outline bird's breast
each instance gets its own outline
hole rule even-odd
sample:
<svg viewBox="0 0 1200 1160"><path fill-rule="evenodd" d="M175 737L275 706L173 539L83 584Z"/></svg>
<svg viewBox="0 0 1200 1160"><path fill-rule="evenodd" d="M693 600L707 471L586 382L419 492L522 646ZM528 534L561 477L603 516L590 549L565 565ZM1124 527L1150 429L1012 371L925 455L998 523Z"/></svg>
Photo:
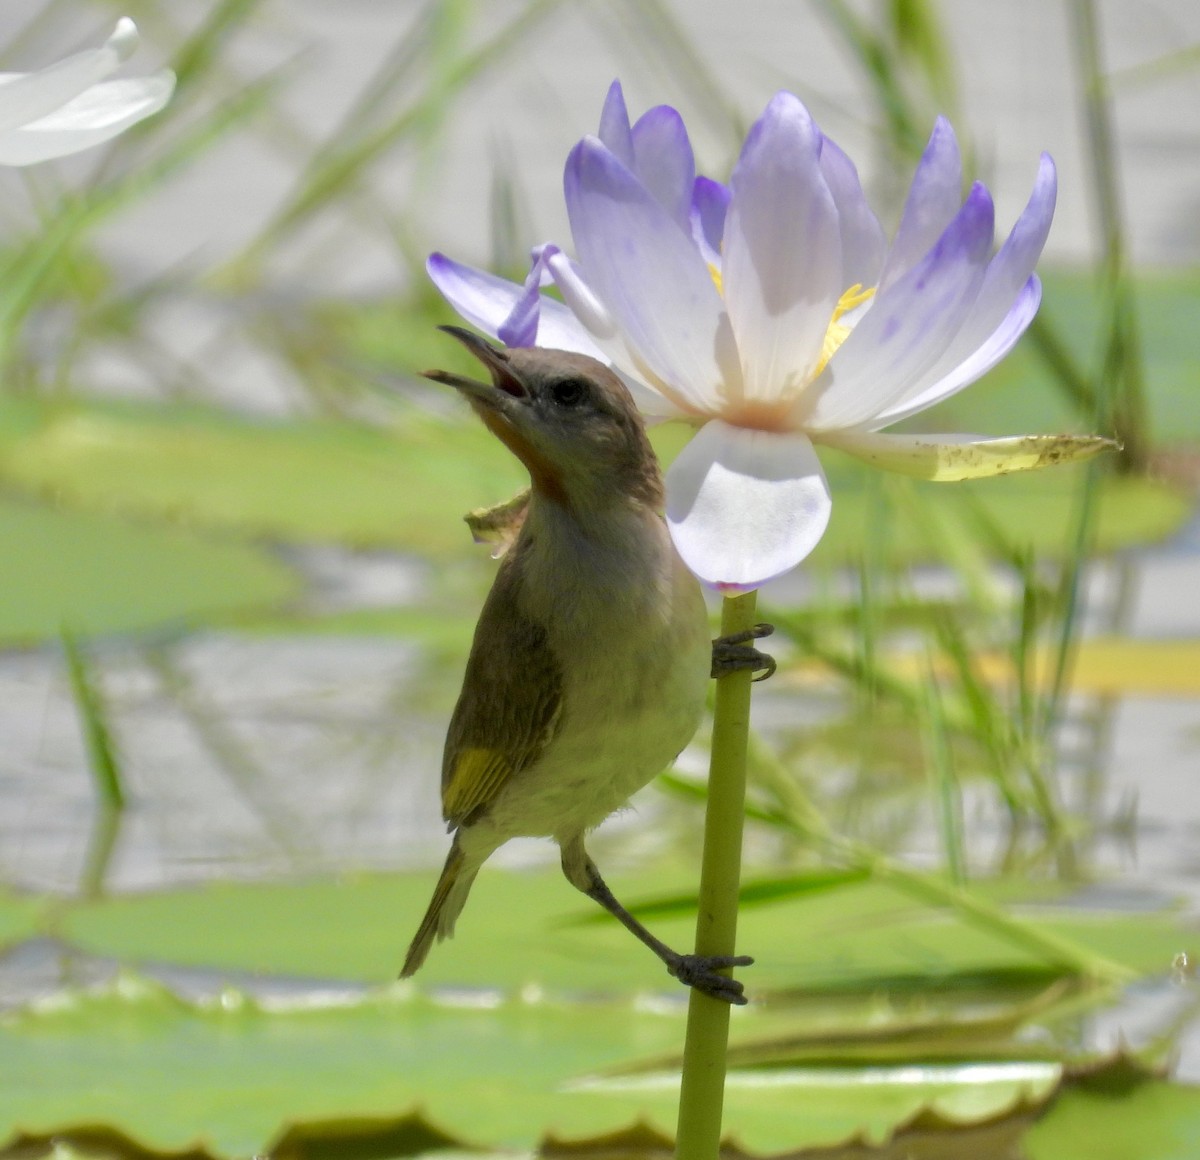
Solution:
<svg viewBox="0 0 1200 1160"><path fill-rule="evenodd" d="M692 737L702 717L711 662L711 646L705 604L696 580L679 562L660 520L637 528L640 540L584 568L560 560L539 574L536 561L523 593L527 614L547 625L548 643L557 657L563 678L561 715L556 735L536 763L517 776L491 810L494 825L515 835L566 837L597 825L672 762Z"/></svg>

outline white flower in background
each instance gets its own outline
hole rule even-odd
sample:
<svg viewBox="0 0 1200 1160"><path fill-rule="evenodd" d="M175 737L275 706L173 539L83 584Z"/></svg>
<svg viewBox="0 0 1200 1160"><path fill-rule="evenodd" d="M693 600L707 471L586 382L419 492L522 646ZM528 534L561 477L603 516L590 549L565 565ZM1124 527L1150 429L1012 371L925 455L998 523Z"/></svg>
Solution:
<svg viewBox="0 0 1200 1160"><path fill-rule="evenodd" d="M433 281L462 317L511 346L557 347L593 355L617 370L648 417L683 419L699 429L666 473L666 517L680 556L703 581L724 591L750 590L794 567L814 548L826 528L833 501L813 444L825 443L880 466L928 479L962 479L1036 467L1088 455L1113 444L1098 438L1070 436L977 437L882 434L880 429L925 410L971 383L1005 356L1036 314L1041 290L1034 270L1053 217L1056 188L1054 163L1043 153L1028 203L1002 247L993 251L993 199L978 182L963 197L961 160L952 128L939 118L915 175L896 235L889 246L848 157L821 132L796 96L780 92L750 130L728 186L697 175L682 117L661 105L631 126L619 85L613 84L596 135L583 138L567 158L564 186L577 261L550 244L536 248L530 274L522 287L434 253L427 267ZM562 303L540 293L550 283L560 291Z"/></svg>
<svg viewBox="0 0 1200 1160"><path fill-rule="evenodd" d="M33 73L0 73L0 165L23 166L75 153L102 143L164 107L172 93L176 78L168 68L144 77L105 80L134 52L139 38L134 21L122 17L106 43L98 49L84 51Z"/></svg>

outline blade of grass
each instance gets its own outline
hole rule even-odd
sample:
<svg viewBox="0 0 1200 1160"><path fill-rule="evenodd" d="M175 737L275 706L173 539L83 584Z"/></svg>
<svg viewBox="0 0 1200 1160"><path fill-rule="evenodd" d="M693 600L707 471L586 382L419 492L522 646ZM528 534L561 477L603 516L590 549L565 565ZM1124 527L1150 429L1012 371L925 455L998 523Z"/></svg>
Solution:
<svg viewBox="0 0 1200 1160"><path fill-rule="evenodd" d="M961 621L946 609L934 617L934 631L942 653L950 662L957 679L958 691L968 709L976 738L981 742L991 759L992 777L1003 798L1011 816L1015 817L1029 809L1030 803L1012 777L1013 751L1013 734L1004 705L979 676Z"/></svg>
<svg viewBox="0 0 1200 1160"><path fill-rule="evenodd" d="M1127 471L1145 469L1148 453L1144 374L1134 288L1127 264L1120 195L1120 167L1113 134L1110 95L1102 64L1097 12L1093 0L1072 0L1068 6L1088 136L1092 194L1099 222L1102 251L1101 268L1107 300L1107 321L1100 331L1107 336L1097 400L1102 408L1101 429L1114 431L1124 445L1120 466Z"/></svg>
<svg viewBox="0 0 1200 1160"><path fill-rule="evenodd" d="M70 687L81 726L88 768L97 791L98 809L93 821L80 881L80 894L86 898L95 898L101 894L121 830L121 824L127 801L120 761L110 725L108 709L88 659L73 634L64 629L61 635Z"/></svg>
<svg viewBox="0 0 1200 1160"><path fill-rule="evenodd" d="M88 661L73 634L64 629L61 635L71 692L81 724L88 763L100 804L112 810L120 811L125 808L126 798L120 764L108 720L107 708Z"/></svg>
<svg viewBox="0 0 1200 1160"><path fill-rule="evenodd" d="M505 61L532 35L537 25L557 7L561 0L530 0L520 12L480 48L445 66L444 76L432 95L426 95L379 127L369 130L348 143L335 139L321 151L299 181L296 193L241 254L228 264L223 276L238 281L260 265L267 253L329 202L360 181L365 170L398 142L421 131L437 113L430 106L431 99L442 105Z"/></svg>
<svg viewBox="0 0 1200 1160"><path fill-rule="evenodd" d="M934 793L944 857L950 881L956 886L962 887L968 878L963 836L961 790L953 770L942 700L931 656L926 656L925 701L923 719L923 732L932 788Z"/></svg>

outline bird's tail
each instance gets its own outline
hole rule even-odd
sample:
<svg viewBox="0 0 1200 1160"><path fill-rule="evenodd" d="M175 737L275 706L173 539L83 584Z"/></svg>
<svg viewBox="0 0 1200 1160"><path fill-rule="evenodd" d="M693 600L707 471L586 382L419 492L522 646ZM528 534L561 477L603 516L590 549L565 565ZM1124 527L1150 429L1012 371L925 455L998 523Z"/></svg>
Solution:
<svg viewBox="0 0 1200 1160"><path fill-rule="evenodd" d="M409 948L400 974L401 978L409 977L422 966L435 939L439 941L452 936L456 920L464 905L479 868L479 863L469 864L456 839L452 846L428 907Z"/></svg>

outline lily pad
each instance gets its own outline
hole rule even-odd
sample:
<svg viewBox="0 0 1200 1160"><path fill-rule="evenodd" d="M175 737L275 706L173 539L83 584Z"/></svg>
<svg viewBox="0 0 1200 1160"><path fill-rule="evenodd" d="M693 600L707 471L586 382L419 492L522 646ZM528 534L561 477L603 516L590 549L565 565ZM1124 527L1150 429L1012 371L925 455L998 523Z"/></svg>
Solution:
<svg viewBox="0 0 1200 1160"><path fill-rule="evenodd" d="M1029 1131L1024 1141L1025 1154L1029 1160L1174 1160L1191 1160L1200 1154L1200 1087L1168 1083L1161 1079L1137 1081L1130 1083L1108 1083L1104 1075L1068 1085L1055 1101L1049 1113Z"/></svg>
<svg viewBox="0 0 1200 1160"><path fill-rule="evenodd" d="M161 517L294 541L336 541L355 546L392 546L436 554L464 550L471 542L461 517L470 507L502 501L525 482L521 466L479 424L439 419L411 408L398 415L394 428L383 430L359 424L311 421L260 421L197 408L122 406L81 402L37 407L15 415L12 405L0 412L0 423L7 422L10 434L0 438L0 475L8 484L76 506Z"/></svg>
<svg viewBox="0 0 1200 1160"><path fill-rule="evenodd" d="M276 607L297 595L298 584L291 570L251 545L208 539L176 529L140 526L111 516L57 508L0 497L0 592L0 643L25 644L59 637L65 628L78 635L96 635L166 625L192 625Z"/></svg>
<svg viewBox="0 0 1200 1160"><path fill-rule="evenodd" d="M433 872L280 885L228 883L172 892L120 897L68 907L54 932L82 950L136 964L165 963L233 971L381 983L393 977L434 885ZM961 977L1027 975L1047 980L1067 973L1063 967L934 907L920 905L895 885L851 875L821 876L820 887L743 903L738 944L757 959L742 975L749 991L874 989L916 978L930 986ZM418 978L425 985L488 987L513 992L532 984L557 993L667 991L683 1000L657 960L620 927L579 898L557 870L515 872L484 867L453 940L436 946ZM1122 913L1097 908L1079 912L1047 906L1048 886L1038 905L1016 911L1030 927L1073 940L1140 973L1167 973L1176 954L1200 944L1200 937L1173 914ZM685 902L642 910L643 919L670 945L687 947L694 935L694 913ZM612 874L609 884L629 904L687 882L686 876L664 872L634 878ZM1019 892L1038 897L1027 885L1004 883L982 890L987 897L1012 901Z"/></svg>
<svg viewBox="0 0 1200 1160"><path fill-rule="evenodd" d="M652 1008L627 1002L562 1004L531 994L507 1000L474 992L432 1001L407 985L355 997L308 995L293 1001L256 1002L233 990L200 1004L182 1000L154 983L126 975L100 990L65 992L0 1017L0 1147L38 1155L52 1142L84 1155L144 1155L188 1151L198 1160L243 1156L394 1156L439 1147L539 1150L548 1155L653 1154L670 1147L680 1084L677 1071L613 1074L612 1067L633 1056L681 1042L684 1007ZM1030 1156L1068 1160L1131 1156L1183 1160L1196 1138L1197 1091L1163 1083L1120 1055L1079 1072L1047 1059L978 1060L949 1065L907 1061L899 1066L735 1067L729 1072L724 1102L726 1138L750 1156L798 1152L830 1160L888 1160L899 1155L1008 1157L1039 1111L1045 1116L1030 1135ZM738 1010L733 1026L753 1032L770 1024L769 1012Z"/></svg>
<svg viewBox="0 0 1200 1160"><path fill-rule="evenodd" d="M211 1004L188 1004L153 984L127 977L96 993L68 993L0 1018L0 1145L15 1138L69 1135L74 1127L114 1128L141 1146L169 1150L204 1147L217 1156L265 1154L272 1140L304 1123L392 1118L419 1112L426 1124L465 1145L531 1149L546 1131L578 1142L641 1124L662 1135L673 1131L679 1075L666 1072L604 1079L596 1071L635 1054L680 1042L684 1026L684 1007L656 1012L627 1003L564 1005L532 998L482 1003L468 995L457 1003L433 1002L406 988L360 997L264 1007L232 991ZM733 1070L728 1080L726 1130L752 1153L772 1153L859 1137L880 1141L916 1117L963 1125L1027 1111L1053 1094L1062 1072L1056 1063L1019 1061L1005 1064L862 1069ZM765 1022L765 1014L738 1012L740 1026Z"/></svg>

